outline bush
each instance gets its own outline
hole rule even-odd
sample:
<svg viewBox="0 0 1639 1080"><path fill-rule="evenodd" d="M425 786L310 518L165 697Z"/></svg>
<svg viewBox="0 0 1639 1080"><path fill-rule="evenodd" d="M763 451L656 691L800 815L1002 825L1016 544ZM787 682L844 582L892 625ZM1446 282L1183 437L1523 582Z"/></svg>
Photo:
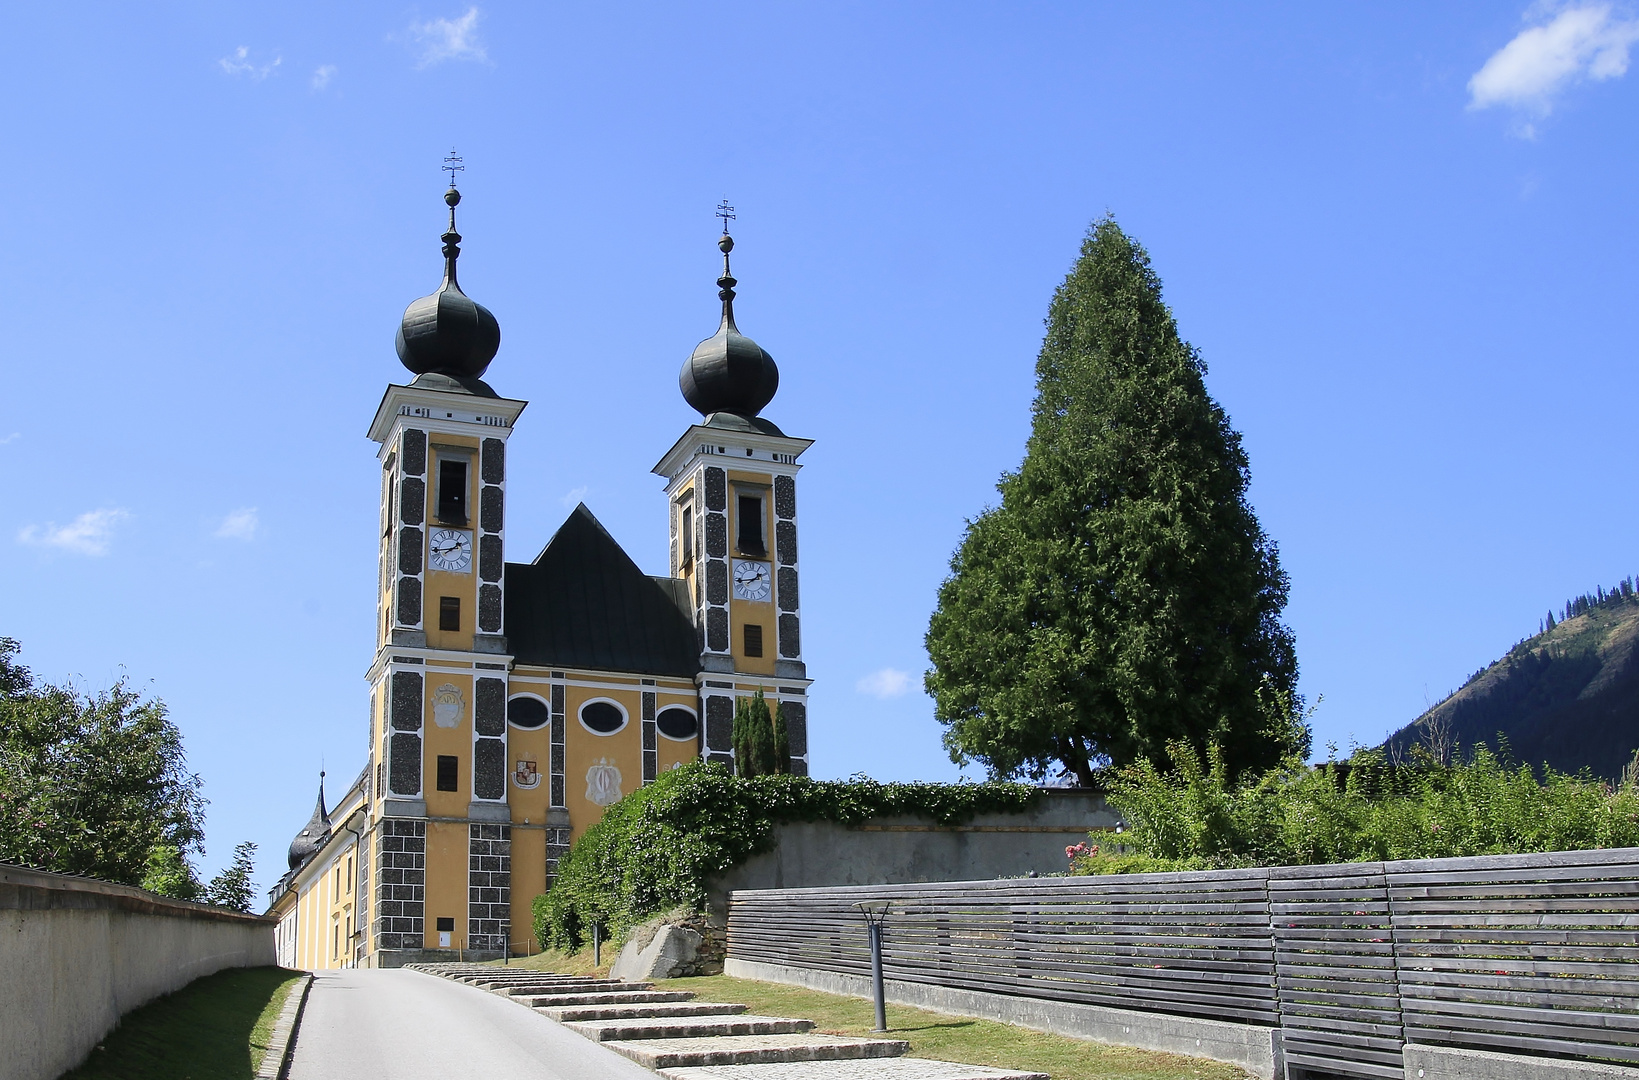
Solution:
<svg viewBox="0 0 1639 1080"><path fill-rule="evenodd" d="M1444 764L1419 748L1408 762L1391 763L1380 749L1359 750L1348 761L1309 766L1294 757L1271 771L1232 781L1215 746L1205 760L1184 742L1171 746L1172 771L1163 772L1145 760L1119 772L1108 798L1127 820L1120 854L1158 860L1158 870L1264 865L1295 865L1639 846L1639 782L1632 768L1621 785L1605 784L1586 771L1573 776L1510 761L1506 745L1498 753L1478 744L1467 761ZM1071 857L1072 873L1121 872L1096 852Z"/></svg>
<svg viewBox="0 0 1639 1080"><path fill-rule="evenodd" d="M958 823L982 812L1023 810L1034 804L1040 793L1027 785L993 782L977 784L880 783L864 778L828 782L786 775L737 778L721 765L692 762L669 772L607 808L601 821L586 830L559 865L557 882L533 903L535 937L541 946L574 952L590 939L590 927L596 921L612 939L651 915L679 907L700 911L706 905L708 880L772 845L775 824L797 821L829 821L850 826L881 815L924 815L946 824Z"/></svg>

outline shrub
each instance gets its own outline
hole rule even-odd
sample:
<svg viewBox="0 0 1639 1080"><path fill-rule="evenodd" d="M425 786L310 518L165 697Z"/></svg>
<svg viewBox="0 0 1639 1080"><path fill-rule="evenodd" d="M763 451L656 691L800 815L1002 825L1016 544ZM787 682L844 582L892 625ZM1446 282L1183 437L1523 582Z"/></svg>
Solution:
<svg viewBox="0 0 1639 1080"><path fill-rule="evenodd" d="M1444 763L1420 749L1407 762L1391 763L1380 749L1359 750L1347 761L1310 766L1293 757L1269 772L1231 780L1218 749L1211 747L1205 760L1182 741L1171 746L1172 770L1163 772L1145 760L1119 772L1108 797L1128 823L1119 854L1158 860L1163 869L1372 861L1639 846L1639 780L1632 769L1622 784L1612 786L1586 772L1570 775L1510 761L1506 744L1497 752L1478 744L1467 761ZM1096 854L1070 857L1075 873L1121 872Z"/></svg>
<svg viewBox="0 0 1639 1080"><path fill-rule="evenodd" d="M679 907L699 911L706 905L708 880L772 845L775 824L797 821L829 821L850 826L881 815L923 815L945 824L958 823L982 812L1023 810L1034 804L1040 793L1027 785L993 782L977 784L879 783L859 776L845 781L820 781L785 774L738 778L720 765L694 762L662 774L655 783L637 790L606 809L602 820L585 831L558 865L558 879L549 891L533 900L534 933L541 946L574 951L590 939L591 924L599 923L612 939L651 915Z"/></svg>

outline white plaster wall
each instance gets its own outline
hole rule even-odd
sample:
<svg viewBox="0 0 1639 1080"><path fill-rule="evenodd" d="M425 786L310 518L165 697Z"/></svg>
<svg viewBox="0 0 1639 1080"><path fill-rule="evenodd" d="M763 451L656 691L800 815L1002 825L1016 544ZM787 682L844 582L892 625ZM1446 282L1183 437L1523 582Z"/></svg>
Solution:
<svg viewBox="0 0 1639 1080"><path fill-rule="evenodd" d="M0 1080L52 1080L84 1059L124 1013L197 978L230 967L274 965L276 959L273 922L252 916L229 917L201 906L166 901L142 890L0 865Z"/></svg>

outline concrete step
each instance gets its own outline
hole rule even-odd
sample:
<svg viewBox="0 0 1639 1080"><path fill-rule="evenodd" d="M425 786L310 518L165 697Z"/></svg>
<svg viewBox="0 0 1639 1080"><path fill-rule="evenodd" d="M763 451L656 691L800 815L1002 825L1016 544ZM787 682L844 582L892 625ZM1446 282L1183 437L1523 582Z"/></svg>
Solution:
<svg viewBox="0 0 1639 1080"><path fill-rule="evenodd" d="M565 982L611 981L605 978L583 975L569 975L546 972L524 972L510 973L488 972L477 972L445 976L464 982L483 982L506 983L538 981Z"/></svg>
<svg viewBox="0 0 1639 1080"><path fill-rule="evenodd" d="M869 1059L843 1062L821 1061L669 1068L658 1071L663 1080L1049 1080L1047 1074L1006 1070L923 1059L901 1057Z"/></svg>
<svg viewBox="0 0 1639 1080"><path fill-rule="evenodd" d="M550 1008L577 1005L653 1004L665 1002L679 1002L691 1000L695 995L689 992L673 991L640 991L634 992L562 993L551 993L539 995L516 995L513 999L532 1008Z"/></svg>
<svg viewBox="0 0 1639 1080"><path fill-rule="evenodd" d="M750 1015L718 1015L714 1016L670 1016L639 1019L615 1019L566 1023L568 1028L597 1042L696 1038L806 1033L815 1027L812 1021L798 1018Z"/></svg>
<svg viewBox="0 0 1639 1080"><path fill-rule="evenodd" d="M863 1039L808 1033L617 1041L604 1042L605 1046L653 1070L697 1066L851 1060L902 1056L910 1049L907 1041L887 1039Z"/></svg>
<svg viewBox="0 0 1639 1080"><path fill-rule="evenodd" d="M498 990L514 987L528 987L533 986L556 987L601 986L621 985L618 981L604 980L543 978L498 980L479 977L472 977L455 980L464 984L491 990Z"/></svg>
<svg viewBox="0 0 1639 1080"><path fill-rule="evenodd" d="M484 968L458 971L413 968L407 965L412 970L422 970L426 973L466 983L510 983L543 981L556 982L601 982L616 981L593 975L582 975L523 969Z"/></svg>
<svg viewBox="0 0 1639 1080"><path fill-rule="evenodd" d="M691 1001L646 1005L573 1006L537 1009L544 1015L561 1023L604 1020L624 1020L657 1017L722 1016L746 1013L748 1007L744 1004Z"/></svg>
<svg viewBox="0 0 1639 1080"><path fill-rule="evenodd" d="M484 988L499 993L519 994L538 993L637 992L651 990L654 984L650 982L630 982L618 980L603 980L580 982L558 982L537 980L512 984L477 984Z"/></svg>

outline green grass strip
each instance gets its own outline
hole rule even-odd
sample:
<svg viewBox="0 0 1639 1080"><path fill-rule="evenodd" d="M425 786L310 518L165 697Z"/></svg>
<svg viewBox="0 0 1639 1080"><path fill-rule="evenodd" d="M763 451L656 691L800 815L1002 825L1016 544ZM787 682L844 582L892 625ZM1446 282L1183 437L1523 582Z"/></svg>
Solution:
<svg viewBox="0 0 1639 1080"><path fill-rule="evenodd" d="M909 1041L911 1056L970 1064L1048 1073L1055 1080L1249 1080L1247 1073L1235 1066L1208 1060L1059 1036L1005 1023L947 1015L889 1003L887 1010L890 1037ZM872 1036L874 1010L870 1000L830 994L801 987L716 976L666 980L656 984L657 989L695 991L701 1000L744 1003L757 1015L789 1016L813 1020L820 1032L852 1036Z"/></svg>
<svg viewBox="0 0 1639 1080"><path fill-rule="evenodd" d="M252 1080L262 1061L274 1025L289 991L299 984L300 973L273 967L225 970L202 978L126 1014L81 1067L65 1075L61 1080Z"/></svg>

